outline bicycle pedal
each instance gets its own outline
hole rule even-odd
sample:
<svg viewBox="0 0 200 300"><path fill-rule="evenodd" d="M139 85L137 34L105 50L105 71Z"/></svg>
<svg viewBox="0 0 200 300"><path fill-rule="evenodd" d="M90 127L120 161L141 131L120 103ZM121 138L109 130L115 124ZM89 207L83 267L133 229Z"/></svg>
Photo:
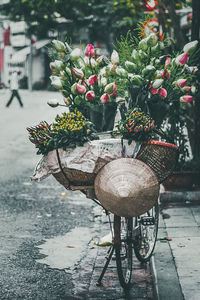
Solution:
<svg viewBox="0 0 200 300"><path fill-rule="evenodd" d="M155 218L153 217L142 217L140 220L141 224L144 226L148 226L155 225Z"/></svg>

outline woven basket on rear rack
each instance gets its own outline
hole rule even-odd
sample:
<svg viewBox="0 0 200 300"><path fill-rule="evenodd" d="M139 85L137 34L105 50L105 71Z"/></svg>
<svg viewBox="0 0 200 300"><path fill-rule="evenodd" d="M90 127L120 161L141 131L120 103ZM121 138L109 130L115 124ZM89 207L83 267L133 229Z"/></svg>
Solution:
<svg viewBox="0 0 200 300"><path fill-rule="evenodd" d="M151 140L143 143L136 157L138 159L142 161L148 165L154 171L157 176L159 183L163 182L172 172L174 170L178 157L178 148L176 145L168 143Z"/></svg>

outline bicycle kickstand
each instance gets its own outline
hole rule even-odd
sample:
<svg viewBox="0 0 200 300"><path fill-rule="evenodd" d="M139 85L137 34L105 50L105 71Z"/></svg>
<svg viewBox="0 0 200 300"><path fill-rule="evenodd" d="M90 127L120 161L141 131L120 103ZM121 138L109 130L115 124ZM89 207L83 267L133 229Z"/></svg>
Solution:
<svg viewBox="0 0 200 300"><path fill-rule="evenodd" d="M96 284L97 286L101 286L102 284L102 282L101 282L105 273L107 269L113 254L114 250L114 245L112 245L109 249L105 258L106 258L106 261L102 271L98 279Z"/></svg>

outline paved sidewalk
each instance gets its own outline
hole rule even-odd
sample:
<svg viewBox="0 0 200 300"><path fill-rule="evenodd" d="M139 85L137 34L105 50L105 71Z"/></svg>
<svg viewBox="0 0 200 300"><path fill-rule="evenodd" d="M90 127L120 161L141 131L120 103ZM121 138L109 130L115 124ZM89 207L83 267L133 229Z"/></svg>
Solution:
<svg viewBox="0 0 200 300"><path fill-rule="evenodd" d="M165 206L161 212L158 241L156 246L155 253L152 263L155 275L155 279L158 297L159 300L200 300L200 217L200 205L183 203L178 203L165 204ZM159 240L164 237L168 237L168 241Z"/></svg>
<svg viewBox="0 0 200 300"><path fill-rule="evenodd" d="M110 246L102 247L93 245L95 240L91 241L89 255L80 263L77 275L73 278L76 283L75 287L74 292L75 299L79 300L100 300L104 299L113 300L134 300L155 300L156 298L154 291L153 277L151 272L151 268L149 263L145 264L141 264L133 254L133 263L132 286L129 292L125 293L119 282L117 273L116 262L114 259L112 259L103 277L101 286L96 285L98 279L102 271L105 261L105 257L108 250ZM107 217L104 214L99 217L99 220L96 220L96 227L101 228L98 233L102 237L109 233L109 225ZM89 269L92 270L93 268L91 279L88 285L88 273L90 273Z"/></svg>

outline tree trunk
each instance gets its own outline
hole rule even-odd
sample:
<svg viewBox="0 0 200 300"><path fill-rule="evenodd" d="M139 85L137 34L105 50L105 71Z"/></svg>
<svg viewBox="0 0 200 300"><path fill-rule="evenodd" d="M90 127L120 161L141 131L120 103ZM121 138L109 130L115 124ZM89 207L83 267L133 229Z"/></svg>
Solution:
<svg viewBox="0 0 200 300"><path fill-rule="evenodd" d="M199 40L200 38L200 16L199 18L200 10L200 1L198 0L192 0L192 33L191 40Z"/></svg>
<svg viewBox="0 0 200 300"><path fill-rule="evenodd" d="M175 37L177 46L181 49L187 42L186 38L183 33L180 26L180 22L179 18L176 13L175 8L175 4L174 0L169 0L171 1L167 1L167 6L166 4L168 11L169 15L171 19Z"/></svg>

